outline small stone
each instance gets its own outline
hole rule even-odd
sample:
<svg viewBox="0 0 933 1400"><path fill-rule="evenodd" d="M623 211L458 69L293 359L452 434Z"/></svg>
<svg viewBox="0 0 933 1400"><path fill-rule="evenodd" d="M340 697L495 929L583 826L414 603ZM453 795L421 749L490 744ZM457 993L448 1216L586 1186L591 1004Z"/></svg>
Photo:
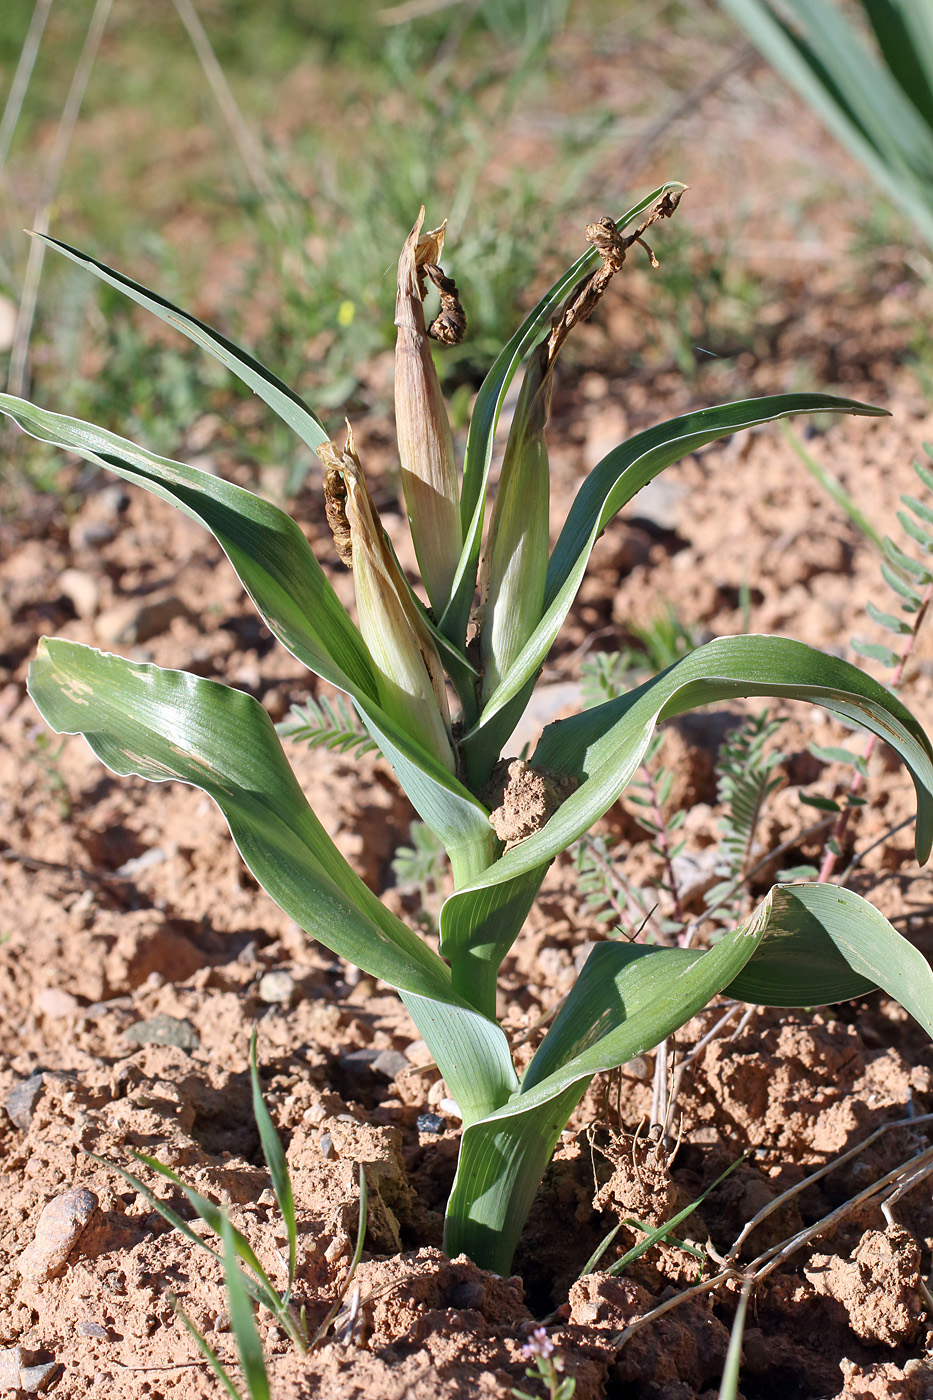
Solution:
<svg viewBox="0 0 933 1400"><path fill-rule="evenodd" d="M374 1072L382 1075L388 1080L394 1080L397 1075L408 1068L408 1062L405 1055L399 1051L388 1049L379 1053L372 1062L372 1068Z"/></svg>
<svg viewBox="0 0 933 1400"><path fill-rule="evenodd" d="M47 987L42 989L37 993L34 1003L36 1010L48 1019L68 1019L77 1017L81 1010L79 1000L70 993L60 988L54 987Z"/></svg>
<svg viewBox="0 0 933 1400"><path fill-rule="evenodd" d="M108 1340L108 1332L106 1328L100 1324L92 1321L84 1320L78 1323L77 1331L80 1336L90 1337L104 1340Z"/></svg>
<svg viewBox="0 0 933 1400"><path fill-rule="evenodd" d="M684 484L665 478L655 478L641 489L634 499L628 513L631 518L644 521L660 530L675 531L679 522L680 502L687 492L687 488Z"/></svg>
<svg viewBox="0 0 933 1400"><path fill-rule="evenodd" d="M151 1044L172 1045L190 1053L199 1047L200 1039L193 1025L186 1019L177 1018L165 1013L157 1013L155 1016L135 1023L124 1032L125 1039L139 1045Z"/></svg>
<svg viewBox="0 0 933 1400"><path fill-rule="evenodd" d="M378 1058L379 1052L371 1048L365 1048L343 1054L339 1058L339 1065L344 1072L358 1076L370 1072L374 1061Z"/></svg>
<svg viewBox="0 0 933 1400"><path fill-rule="evenodd" d="M69 1255L82 1235L98 1206L98 1197L87 1188L75 1187L61 1194L46 1205L39 1218L33 1240L21 1254L18 1265L20 1274L25 1278L37 1283L44 1282L62 1271Z"/></svg>
<svg viewBox="0 0 933 1400"><path fill-rule="evenodd" d="M35 1394L45 1390L61 1369L56 1361L51 1361L24 1368L20 1371L19 1386L25 1394Z"/></svg>
<svg viewBox="0 0 933 1400"><path fill-rule="evenodd" d="M0 1391L15 1390L19 1388L19 1380L24 1361L24 1356L22 1348L18 1346L0 1349Z"/></svg>
<svg viewBox="0 0 933 1400"><path fill-rule="evenodd" d="M322 1156L327 1160L333 1158L335 1154L332 1136L328 1133L322 1133L319 1139L319 1146Z"/></svg>
<svg viewBox="0 0 933 1400"><path fill-rule="evenodd" d="M433 1056L426 1043L422 1038L407 1044L405 1051L405 1057L412 1066L423 1067L433 1063Z"/></svg>
<svg viewBox="0 0 933 1400"><path fill-rule="evenodd" d="M161 846L154 846L148 848L139 855L124 862L115 872L118 877L129 879L134 879L149 870L159 866L169 858L169 852Z"/></svg>
<svg viewBox="0 0 933 1400"><path fill-rule="evenodd" d="M107 521L96 518L84 518L80 515L71 525L69 531L69 542L75 553L87 549L97 549L115 538L115 530Z"/></svg>
<svg viewBox="0 0 933 1400"><path fill-rule="evenodd" d="M426 1112L419 1115L416 1121L416 1126L419 1132L434 1134L440 1134L444 1132L446 1127L446 1122L443 1117L435 1113L430 1112Z"/></svg>
<svg viewBox="0 0 933 1400"><path fill-rule="evenodd" d="M456 1102L450 1098L442 1098L440 1102L439 1107L446 1116L454 1118L458 1120L462 1120L462 1115Z"/></svg>
<svg viewBox="0 0 933 1400"><path fill-rule="evenodd" d="M95 624L97 639L106 644L139 645L167 631L175 617L188 616L188 610L178 597L169 596L158 600L146 602L135 600L120 604L99 615Z"/></svg>
<svg viewBox="0 0 933 1400"><path fill-rule="evenodd" d="M58 581L62 594L70 600L78 617L84 619L91 618L97 613L100 600L100 590L98 582L90 573L77 568L66 568L59 576Z"/></svg>
<svg viewBox="0 0 933 1400"><path fill-rule="evenodd" d="M296 996L297 988L294 978L290 973L284 970L273 970L264 974L259 983L257 989L259 998L266 1003L287 1006L293 1003Z"/></svg>
<svg viewBox="0 0 933 1400"><path fill-rule="evenodd" d="M8 1094L5 1101L5 1106L7 1113L14 1125L24 1131L28 1130L32 1119L36 1103L42 1091L44 1079L43 1073L39 1072L17 1083Z"/></svg>

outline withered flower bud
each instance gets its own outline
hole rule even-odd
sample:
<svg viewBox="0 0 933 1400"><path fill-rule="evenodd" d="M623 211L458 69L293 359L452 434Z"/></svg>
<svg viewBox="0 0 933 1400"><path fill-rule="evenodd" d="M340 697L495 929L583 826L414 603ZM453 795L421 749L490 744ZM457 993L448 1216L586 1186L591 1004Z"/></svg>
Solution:
<svg viewBox="0 0 933 1400"><path fill-rule="evenodd" d="M428 270L442 292L442 315L435 324L437 338L450 341L457 338L456 287L437 267L443 247L444 226L420 237L425 212L423 206L399 259L395 324L398 328L395 367L395 410L403 489L417 559L430 601L439 614L448 602L463 541L460 519L458 479L450 426L435 367L424 316L425 274Z"/></svg>
<svg viewBox="0 0 933 1400"><path fill-rule="evenodd" d="M402 728L452 772L456 770L450 735L450 718L442 666L431 634L412 598L381 525L350 432L342 452L333 442L322 443L317 451L327 471L331 495L335 495L335 477L341 478L344 486L339 533L335 532L341 555L353 570L359 629L369 649L376 672L381 706Z"/></svg>

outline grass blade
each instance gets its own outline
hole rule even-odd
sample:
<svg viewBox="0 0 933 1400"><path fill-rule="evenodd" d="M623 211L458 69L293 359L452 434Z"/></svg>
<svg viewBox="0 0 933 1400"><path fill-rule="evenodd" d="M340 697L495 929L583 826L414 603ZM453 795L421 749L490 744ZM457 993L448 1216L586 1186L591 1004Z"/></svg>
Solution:
<svg viewBox="0 0 933 1400"><path fill-rule="evenodd" d="M744 1282L730 1335L730 1340L721 1382L718 1400L737 1400L745 1322L748 1302L751 1292L752 1280L749 1275Z"/></svg>
<svg viewBox="0 0 933 1400"><path fill-rule="evenodd" d="M273 1189L286 1229L289 1249L288 1258L288 1285L282 1304L287 1307L294 1281L297 1255L297 1227L293 1192L287 1162L280 1138L262 1096L257 1063L257 1034L255 1028L251 1036L249 1052L253 1111L259 1131L263 1154L270 1173Z"/></svg>
<svg viewBox="0 0 933 1400"><path fill-rule="evenodd" d="M220 1233L224 1249L223 1256L224 1272L230 1318L244 1376L246 1380L251 1400L270 1400L271 1395L265 1363L245 1279L237 1263L238 1248L234 1230L225 1211L220 1214Z"/></svg>
<svg viewBox="0 0 933 1400"><path fill-rule="evenodd" d="M174 1295L170 1295L170 1300L177 1315L193 1339L215 1375L233 1400L244 1400L217 1355Z"/></svg>

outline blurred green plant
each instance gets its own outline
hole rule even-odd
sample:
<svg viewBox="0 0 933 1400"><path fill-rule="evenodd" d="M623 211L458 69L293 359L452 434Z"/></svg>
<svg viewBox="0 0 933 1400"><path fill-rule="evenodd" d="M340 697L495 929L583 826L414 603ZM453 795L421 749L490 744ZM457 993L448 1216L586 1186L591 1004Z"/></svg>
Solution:
<svg viewBox="0 0 933 1400"><path fill-rule="evenodd" d="M294 520L267 501L208 473L164 459L102 429L0 394L0 407L25 431L70 450L175 504L215 533L272 633L306 666L347 695L417 811L445 847L455 888L441 909L439 952L395 916L350 868L308 805L266 711L247 694L196 676L110 655L61 639L44 639L30 673L30 694L53 730L81 734L115 772L191 783L218 802L250 871L290 917L335 953L398 989L460 1110L464 1125L458 1167L446 1214L445 1249L507 1273L522 1226L559 1135L593 1077L661 1043L720 992L747 1002L810 1007L884 987L933 1035L933 973L922 956L865 900L832 884L775 885L755 912L708 950L598 942L520 1080L497 1015L498 971L521 930L551 862L593 826L637 774L659 721L726 698L770 695L809 700L880 732L910 768L917 794L916 855L926 861L933 843L933 749L918 722L885 688L842 660L781 637L727 637L700 646L627 693L547 726L529 761L501 757L584 577L594 544L615 514L667 466L719 437L796 412L831 411L877 416L881 411L848 399L801 392L695 411L642 432L610 451L584 479L550 551L546 432L555 362L574 325L591 314L632 247L643 246L649 227L675 213L682 188L664 185L620 216L586 226L589 249L555 282L497 356L476 398L461 469L455 455L427 336L423 304L428 279L440 289L441 313L429 328L440 343L457 342L464 326L456 288L440 267L444 227L422 235L423 208L399 258L396 305L396 412L408 521L431 607L414 592L387 541L351 433L339 447L296 391L219 333L129 279L54 239L45 242L196 341L256 392L325 463L325 503L337 553L354 571L356 627ZM510 382L527 356L490 519L486 509L495 430Z"/></svg>
<svg viewBox="0 0 933 1400"><path fill-rule="evenodd" d="M889 197L894 207L913 222L927 244L933 246L933 9L928 0L859 0L858 5L843 6L832 0L720 0L725 10L739 23L764 56L810 104L832 132L850 150Z"/></svg>

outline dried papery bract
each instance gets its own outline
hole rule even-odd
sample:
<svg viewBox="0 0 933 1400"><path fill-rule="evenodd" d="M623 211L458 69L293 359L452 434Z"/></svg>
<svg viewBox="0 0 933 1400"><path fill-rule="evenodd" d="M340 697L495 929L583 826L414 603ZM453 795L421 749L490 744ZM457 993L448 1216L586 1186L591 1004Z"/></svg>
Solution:
<svg viewBox="0 0 933 1400"><path fill-rule="evenodd" d="M440 613L448 601L462 545L458 481L451 430L436 371L424 315L423 303L427 271L442 293L442 314L432 326L436 338L452 344L462 332L462 314L453 281L445 277L438 266L444 242L444 226L420 237L425 211L423 206L399 258L395 324L398 328L395 367L395 401L397 434L403 488L415 550L424 583L433 607Z"/></svg>
<svg viewBox="0 0 933 1400"><path fill-rule="evenodd" d="M327 514L340 556L353 568L358 624L377 671L380 702L388 714L409 734L432 753L450 772L456 766L450 739L450 717L440 659L430 633L413 600L388 543L353 444L351 432L342 451L332 441L321 444L317 450L326 470L325 485Z"/></svg>
<svg viewBox="0 0 933 1400"><path fill-rule="evenodd" d="M482 605L480 643L484 672L483 695L488 700L504 678L541 619L548 562L549 494L549 465L545 434L549 416L554 367L560 350L573 326L591 314L613 276L621 269L628 249L635 241L645 247L654 267L658 263L642 236L656 220L670 216L676 209L683 191L668 191L659 199L633 233L623 237L609 217L586 227L586 237L599 251L602 265L574 288L552 326L551 332L529 359L508 438L481 570Z"/></svg>

